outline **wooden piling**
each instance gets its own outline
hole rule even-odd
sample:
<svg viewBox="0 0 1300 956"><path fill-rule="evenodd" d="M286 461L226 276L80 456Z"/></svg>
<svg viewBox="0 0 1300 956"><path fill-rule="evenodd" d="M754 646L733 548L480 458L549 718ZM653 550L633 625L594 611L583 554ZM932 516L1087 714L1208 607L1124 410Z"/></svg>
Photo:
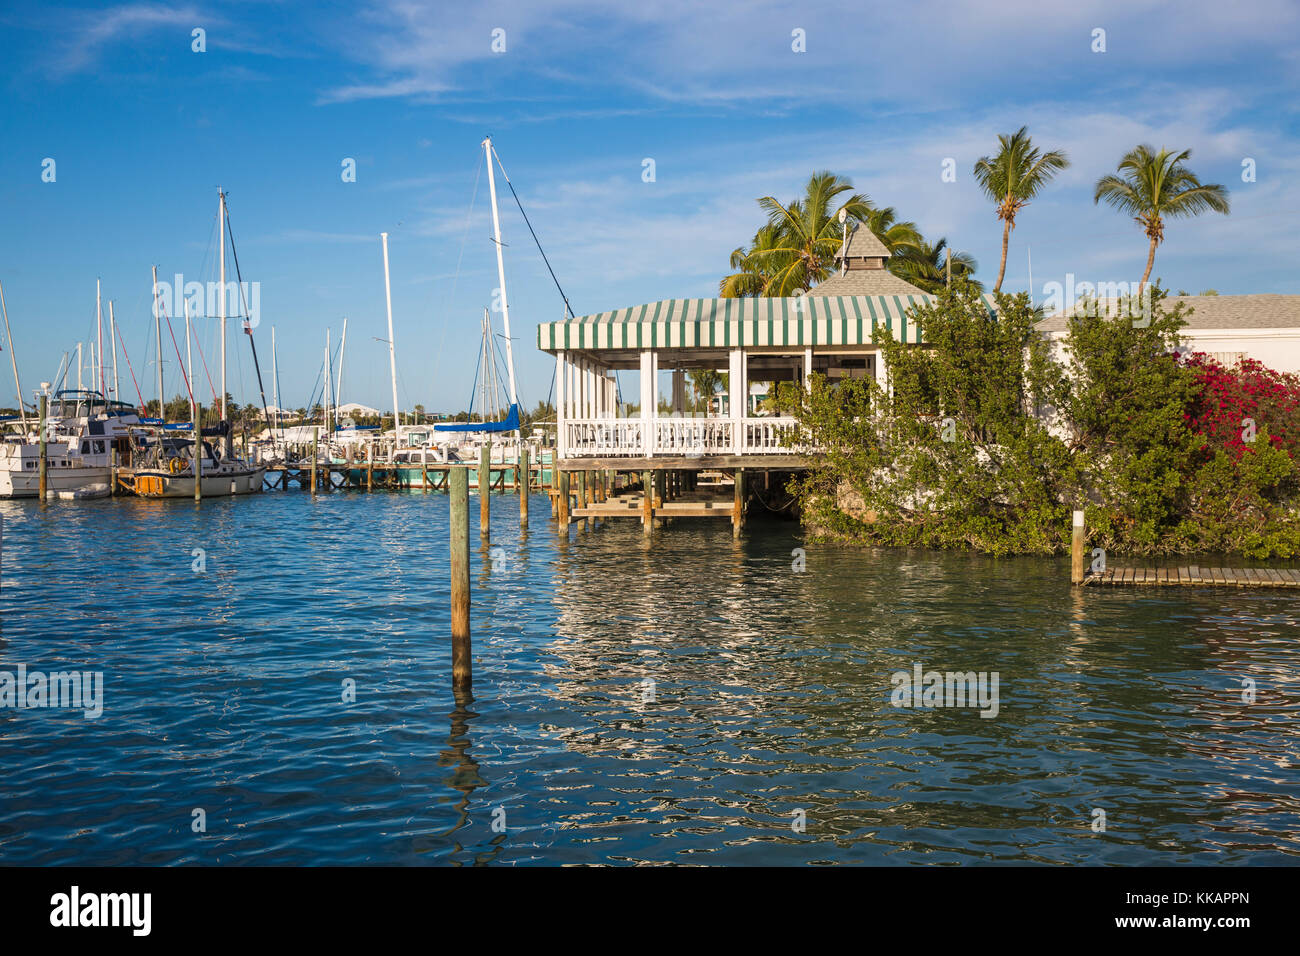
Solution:
<svg viewBox="0 0 1300 956"><path fill-rule="evenodd" d="M528 524L528 519L530 488L530 477L529 454L528 449L521 445L519 452L517 468L517 484L520 498L519 507L521 528L526 528Z"/></svg>
<svg viewBox="0 0 1300 956"><path fill-rule="evenodd" d="M570 487L570 473L566 471L560 471L558 474L559 490L557 498L558 512L557 530L563 534L567 534L570 517L570 505L569 501Z"/></svg>
<svg viewBox="0 0 1300 956"><path fill-rule="evenodd" d="M470 629L470 586L468 496L468 467L453 467L448 477L450 488L450 574L453 687L468 688L472 681Z"/></svg>
<svg viewBox="0 0 1300 956"><path fill-rule="evenodd" d="M651 471L642 471L643 500L642 509L643 532L647 535L651 534L653 527L653 487Z"/></svg>
<svg viewBox="0 0 1300 956"><path fill-rule="evenodd" d="M193 455L194 499L196 503L201 501L202 460L201 403L195 403L195 420L193 424Z"/></svg>
<svg viewBox="0 0 1300 956"><path fill-rule="evenodd" d="M41 394L39 400L39 457L38 492L40 501L44 502L47 494L48 474L47 420L48 412L48 398L47 394Z"/></svg>
<svg viewBox="0 0 1300 956"><path fill-rule="evenodd" d="M477 477L478 491L480 503L480 537L486 539L490 537L490 495L491 441L485 441L481 448Z"/></svg>
<svg viewBox="0 0 1300 956"><path fill-rule="evenodd" d="M1084 511L1075 509L1073 516L1071 554L1071 583L1078 586L1084 582L1084 558L1086 533Z"/></svg>
<svg viewBox="0 0 1300 956"><path fill-rule="evenodd" d="M367 448L366 483L366 489L368 492L373 490L373 469L374 447L373 443L368 443Z"/></svg>
<svg viewBox="0 0 1300 956"><path fill-rule="evenodd" d="M745 493L745 476L744 469L736 468L734 474L733 528L733 537L740 538L744 517Z"/></svg>
<svg viewBox="0 0 1300 956"><path fill-rule="evenodd" d="M313 437L310 480L310 491L314 497L317 493L317 466L319 431L319 427L313 427Z"/></svg>

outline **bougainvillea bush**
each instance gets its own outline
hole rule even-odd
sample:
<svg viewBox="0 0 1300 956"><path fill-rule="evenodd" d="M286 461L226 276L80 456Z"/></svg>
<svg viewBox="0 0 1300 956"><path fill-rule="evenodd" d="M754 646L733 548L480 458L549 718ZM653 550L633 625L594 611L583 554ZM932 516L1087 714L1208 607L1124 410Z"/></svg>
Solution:
<svg viewBox="0 0 1300 956"><path fill-rule="evenodd" d="M1258 441L1258 431L1265 428L1269 432L1267 440L1276 447L1283 448L1294 458L1300 447L1300 375L1278 372L1249 357L1228 368L1205 353L1188 353L1183 362L1195 375L1198 395L1187 410L1186 421L1191 431L1204 439L1206 452L1211 455L1221 447L1236 461Z"/></svg>

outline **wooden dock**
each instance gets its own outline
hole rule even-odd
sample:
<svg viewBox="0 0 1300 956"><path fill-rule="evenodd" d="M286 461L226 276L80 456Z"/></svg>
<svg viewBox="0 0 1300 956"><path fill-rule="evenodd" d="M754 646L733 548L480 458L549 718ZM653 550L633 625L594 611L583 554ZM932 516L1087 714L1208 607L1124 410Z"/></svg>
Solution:
<svg viewBox="0 0 1300 956"><path fill-rule="evenodd" d="M1204 586L1275 588L1300 588L1300 569L1205 567L1190 565L1173 567L1114 567L1101 572L1088 572L1081 583L1085 586Z"/></svg>

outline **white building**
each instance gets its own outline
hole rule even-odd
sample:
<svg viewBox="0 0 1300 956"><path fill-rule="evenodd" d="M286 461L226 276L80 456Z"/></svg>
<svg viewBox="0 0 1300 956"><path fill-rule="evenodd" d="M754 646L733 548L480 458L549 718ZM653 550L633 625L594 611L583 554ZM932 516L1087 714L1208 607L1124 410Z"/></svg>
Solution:
<svg viewBox="0 0 1300 956"><path fill-rule="evenodd" d="M1161 305L1170 311L1180 302L1192 309L1181 334L1186 350L1206 353L1225 365L1232 365L1245 356L1279 372L1300 372L1300 295L1254 294L1250 295L1166 296ZM1068 330L1066 314L1060 313L1045 320L1038 326L1058 344L1064 340Z"/></svg>

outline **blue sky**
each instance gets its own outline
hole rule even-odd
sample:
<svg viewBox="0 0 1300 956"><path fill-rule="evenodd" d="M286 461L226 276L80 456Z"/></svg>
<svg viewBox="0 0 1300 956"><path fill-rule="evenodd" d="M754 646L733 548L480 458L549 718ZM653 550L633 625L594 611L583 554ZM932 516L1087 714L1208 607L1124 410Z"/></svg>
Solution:
<svg viewBox="0 0 1300 956"><path fill-rule="evenodd" d="M1074 166L1022 213L1013 237L1005 288L1029 288L1028 249L1037 293L1050 281L1136 281L1147 251L1139 226L1091 200L1091 184L1136 143L1192 149L1192 169L1231 190L1233 214L1170 224L1154 270L1171 289L1300 293L1296 220L1300 210L1300 129L1297 124L1300 6L1278 0L1176 3L917 2L886 7L810 2L604 4L591 2L407 3L35 5L1 14L0 269L25 391L52 377L65 351L94 336L96 277L111 300L145 397L153 396L150 267L204 281L214 278L216 186L227 189L243 278L261 282L260 356L269 367L270 325L277 329L283 405L305 405L321 368L325 330L350 320L343 399L390 406L380 231L389 232L401 404L453 411L469 405L481 314L497 285L484 178L469 216L483 135L490 133L574 308L580 314L672 297L713 295L730 253L762 224L756 197L792 198L815 168L851 177L857 189L977 258L987 285L996 275L1001 229L969 176L973 161L996 148L996 135L1026 124L1041 146L1066 149ZM563 305L502 183L503 226L521 398L529 406L548 395L554 363L535 349L536 323L560 318ZM238 401L257 400L246 340L231 328L228 379ZM198 338L216 377L216 323L201 321ZM168 393L181 387L164 329ZM356 159L357 182L341 182L341 162ZM193 28L206 30L206 53L191 52ZM944 159L956 160L957 182L940 180ZM56 182L41 182L44 158L56 160ZM1255 160L1256 182L1241 181L1243 158ZM1106 52L1092 52L1094 29L1105 29ZM493 30L505 30L505 53L492 52ZM642 181L643 159L655 159L655 182ZM804 30L807 52L794 52L792 31ZM123 363L122 397L136 397ZM12 402L7 370L0 403Z"/></svg>

